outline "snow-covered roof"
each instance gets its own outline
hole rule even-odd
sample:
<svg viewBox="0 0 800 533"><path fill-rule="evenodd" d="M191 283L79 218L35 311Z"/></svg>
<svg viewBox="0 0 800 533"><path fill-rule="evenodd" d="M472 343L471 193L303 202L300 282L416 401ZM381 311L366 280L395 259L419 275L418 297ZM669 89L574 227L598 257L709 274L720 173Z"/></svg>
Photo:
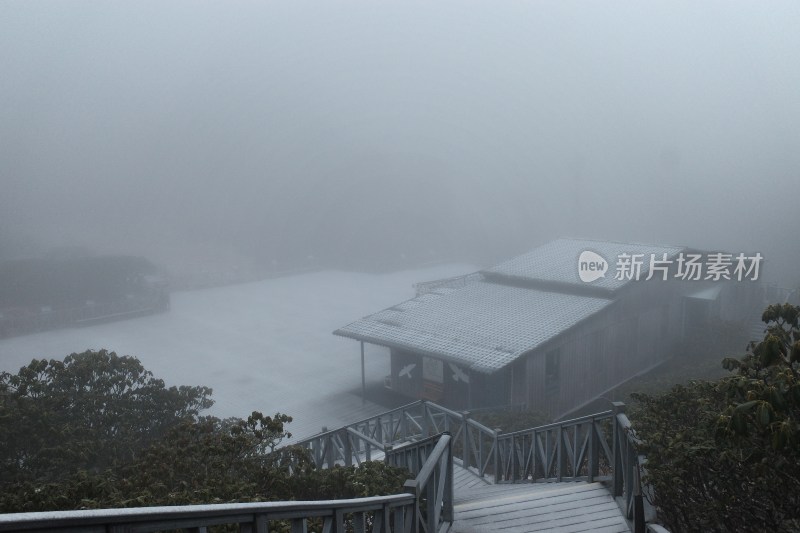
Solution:
<svg viewBox="0 0 800 533"><path fill-rule="evenodd" d="M435 290L359 320L337 330L334 334L385 346L404 349L444 359L489 374L507 365L525 353L539 346L610 304L610 299L544 291L531 288L514 287L486 281L475 281L460 289Z"/></svg>
<svg viewBox="0 0 800 533"><path fill-rule="evenodd" d="M669 260L685 249L683 247L590 240L559 239L538 247L533 250L484 271L490 277L502 277L522 282L559 284L612 292L617 290L630 281L626 279L615 279L615 270L618 258L622 254L642 254L644 259L641 269L641 273L647 272L651 255L660 261L666 253ZM581 281L579 276L578 261L583 251L590 251L600 255L607 261L609 270L604 277L588 283Z"/></svg>

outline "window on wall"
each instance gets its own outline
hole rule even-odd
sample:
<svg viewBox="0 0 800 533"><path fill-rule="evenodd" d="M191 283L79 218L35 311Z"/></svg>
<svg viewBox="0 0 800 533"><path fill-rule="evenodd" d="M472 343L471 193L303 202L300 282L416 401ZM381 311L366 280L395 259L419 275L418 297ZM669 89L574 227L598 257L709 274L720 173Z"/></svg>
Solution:
<svg viewBox="0 0 800 533"><path fill-rule="evenodd" d="M558 389L560 382L560 365L561 349L556 349L547 352L545 358L545 385L548 390Z"/></svg>

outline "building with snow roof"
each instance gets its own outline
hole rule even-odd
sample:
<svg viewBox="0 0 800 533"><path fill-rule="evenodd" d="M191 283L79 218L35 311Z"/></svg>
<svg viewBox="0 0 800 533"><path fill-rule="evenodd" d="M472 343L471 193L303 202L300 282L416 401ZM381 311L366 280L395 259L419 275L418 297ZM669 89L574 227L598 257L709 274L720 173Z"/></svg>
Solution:
<svg viewBox="0 0 800 533"><path fill-rule="evenodd" d="M707 279L704 272L686 277L687 258L709 256L683 247L566 239L558 239L487 270L456 279L420 284L416 297L341 327L334 334L360 341L369 343L389 348L392 371L385 384L407 397L428 399L458 409L514 405L540 410L558 417L586 404L617 385L667 359L687 332L717 318L731 319L724 312L753 292L741 290L747 282ZM581 270L600 269L604 259L606 270L582 281ZM582 261L587 250L598 264Z"/></svg>

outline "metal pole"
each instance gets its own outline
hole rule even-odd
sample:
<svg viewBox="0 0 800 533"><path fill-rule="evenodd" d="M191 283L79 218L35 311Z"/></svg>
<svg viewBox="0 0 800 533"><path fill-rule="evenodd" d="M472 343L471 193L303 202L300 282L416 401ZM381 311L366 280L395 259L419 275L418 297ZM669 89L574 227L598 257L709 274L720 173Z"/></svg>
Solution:
<svg viewBox="0 0 800 533"><path fill-rule="evenodd" d="M362 404L364 404L366 400L365 399L366 394L365 373L365 354L364 341L360 341L361 349L361 363L362 385Z"/></svg>

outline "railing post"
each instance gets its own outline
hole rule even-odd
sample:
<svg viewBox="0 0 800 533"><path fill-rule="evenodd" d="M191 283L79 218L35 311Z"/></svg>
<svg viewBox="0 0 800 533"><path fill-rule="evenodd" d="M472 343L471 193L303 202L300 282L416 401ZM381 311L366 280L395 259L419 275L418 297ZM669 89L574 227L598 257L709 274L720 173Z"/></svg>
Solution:
<svg viewBox="0 0 800 533"><path fill-rule="evenodd" d="M470 417L470 411L465 411L462 413L463 417L463 427L462 431L463 437L462 461L464 469L469 469L470 465L470 445L471 441L469 435L469 426L468 422Z"/></svg>
<svg viewBox="0 0 800 533"><path fill-rule="evenodd" d="M344 464L346 467L352 466L353 462L352 457L353 457L353 453L351 436L346 427L339 430L338 433L342 441L343 446Z"/></svg>
<svg viewBox="0 0 800 533"><path fill-rule="evenodd" d="M622 455L625 451L622 446L623 442L624 431L620 426L618 419L618 415L625 412L625 405L621 402L613 402L613 448L612 453L613 457L612 462L612 493L615 498L623 494L623 484L624 476Z"/></svg>
<svg viewBox="0 0 800 533"><path fill-rule="evenodd" d="M633 492L634 496L633 507L633 523L634 529L633 533L645 533L646 529L644 510L643 497L641 491L641 482L639 476L639 470L634 465L635 471L633 477L633 482L634 488Z"/></svg>
<svg viewBox="0 0 800 533"><path fill-rule="evenodd" d="M381 443L384 444L383 429L383 421L382 416L379 416L376 422L375 435L376 440Z"/></svg>
<svg viewBox="0 0 800 533"><path fill-rule="evenodd" d="M499 434L502 431L501 428L494 428L493 443L493 469L494 483L496 484L500 481L499 464L499 444L498 440Z"/></svg>
<svg viewBox="0 0 800 533"><path fill-rule="evenodd" d="M556 447L557 477L557 481L561 482L565 473L566 467L565 468L566 454L563 440L564 438L564 428L561 424L557 429L556 442Z"/></svg>
<svg viewBox="0 0 800 533"><path fill-rule="evenodd" d="M454 482L453 459L453 442L451 439L448 444L446 454L447 454L446 465L447 470L445 476L445 482L443 514L444 521L451 523L454 521ZM444 433L450 435L448 431Z"/></svg>
<svg viewBox="0 0 800 533"><path fill-rule="evenodd" d="M335 461L334 440L331 433L326 433L323 438L325 445L325 460L328 468L333 468Z"/></svg>
<svg viewBox="0 0 800 533"><path fill-rule="evenodd" d="M592 419L589 424L589 430L590 432L588 444L589 448L588 453L588 482L592 483L595 477L599 475L599 452L600 444L598 440L598 432L596 426L597 420L593 418Z"/></svg>
<svg viewBox="0 0 800 533"><path fill-rule="evenodd" d="M531 433L531 454L532 458L531 463L531 473L532 481L536 483L537 477L537 466L541 461L540 457L541 447L539 444L539 440L538 435L540 432L534 429ZM542 465L541 469L543 470L546 468Z"/></svg>
<svg viewBox="0 0 800 533"><path fill-rule="evenodd" d="M422 402L421 417L422 418L421 425L421 431L422 433L421 438L427 438L429 435L429 423L428 419L429 411L427 402L423 400Z"/></svg>
<svg viewBox="0 0 800 533"><path fill-rule="evenodd" d="M333 531L336 533L345 533L346 531L345 517L342 509L336 509L334 516Z"/></svg>
<svg viewBox="0 0 800 533"><path fill-rule="evenodd" d="M380 517L376 511L373 526L373 531L378 531L388 533L392 531L391 522L390 523L391 510L388 504L385 504L380 512Z"/></svg>
<svg viewBox="0 0 800 533"><path fill-rule="evenodd" d="M433 472L425 487L426 499L426 532L436 532L438 528L438 515L439 509L437 500L438 484L443 482L438 471L438 468L434 468Z"/></svg>
<svg viewBox="0 0 800 533"><path fill-rule="evenodd" d="M323 443L323 437L317 437L316 440L311 443L314 461L315 464L318 468L322 466L324 459L322 455ZM323 434L327 431L327 427L323 426L321 433Z"/></svg>
<svg viewBox="0 0 800 533"><path fill-rule="evenodd" d="M408 479L404 484L403 488L404 492L414 495L415 499L411 510L411 516L406 518L405 531L409 531L412 533L419 533L420 529L420 491L418 482L414 479ZM411 521L410 528L407 521Z"/></svg>
<svg viewBox="0 0 800 533"><path fill-rule="evenodd" d="M507 453L510 453L509 460L509 465L511 470L510 474L510 482L515 483L518 479L517 464L516 441L516 435L512 435L509 441L509 449Z"/></svg>
<svg viewBox="0 0 800 533"><path fill-rule="evenodd" d="M408 506L404 505L403 507L395 508L392 532L398 532L405 533L407 530L406 524L408 519ZM386 529L387 533L391 530ZM413 502L411 505L413 508Z"/></svg>
<svg viewBox="0 0 800 533"><path fill-rule="evenodd" d="M483 442L484 440L481 431L477 430L476 432L478 445L476 465L478 469L479 476L483 478L485 475L485 468L486 462L484 461L483 448Z"/></svg>

